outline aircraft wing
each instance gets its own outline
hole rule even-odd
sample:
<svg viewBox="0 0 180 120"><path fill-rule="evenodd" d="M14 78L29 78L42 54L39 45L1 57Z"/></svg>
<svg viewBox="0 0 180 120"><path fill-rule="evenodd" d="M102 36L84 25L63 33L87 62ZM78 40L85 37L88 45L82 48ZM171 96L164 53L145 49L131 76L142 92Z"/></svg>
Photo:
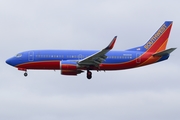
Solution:
<svg viewBox="0 0 180 120"><path fill-rule="evenodd" d="M83 59L79 61L78 60L78 65L83 66L92 66L90 65L98 67L99 65L100 64L107 58L106 53L110 51L113 47L116 41L117 37L116 35L111 42L107 47L102 50L98 52Z"/></svg>

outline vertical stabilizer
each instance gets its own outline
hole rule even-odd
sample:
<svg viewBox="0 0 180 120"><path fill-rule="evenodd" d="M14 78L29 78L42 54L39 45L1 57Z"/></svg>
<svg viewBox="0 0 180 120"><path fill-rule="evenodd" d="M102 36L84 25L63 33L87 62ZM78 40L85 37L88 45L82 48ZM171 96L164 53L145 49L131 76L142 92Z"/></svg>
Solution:
<svg viewBox="0 0 180 120"><path fill-rule="evenodd" d="M172 25L173 22L171 21L165 21L164 23L155 33L149 40L145 45L138 47L130 49L128 50L134 50L146 52L146 51L149 52L153 52L153 53L162 51L166 49L166 47L170 33Z"/></svg>
<svg viewBox="0 0 180 120"><path fill-rule="evenodd" d="M158 30L150 39L147 43L143 46L146 51L151 52L158 52L162 51L166 49L166 47L170 33L172 25L172 21L165 21L165 22Z"/></svg>

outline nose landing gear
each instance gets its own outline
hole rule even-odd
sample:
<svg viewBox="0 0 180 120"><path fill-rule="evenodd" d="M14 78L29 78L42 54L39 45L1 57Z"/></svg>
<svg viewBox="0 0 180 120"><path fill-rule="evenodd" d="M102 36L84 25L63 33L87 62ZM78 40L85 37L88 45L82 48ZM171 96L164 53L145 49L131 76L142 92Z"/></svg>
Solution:
<svg viewBox="0 0 180 120"><path fill-rule="evenodd" d="M87 78L90 79L92 78L92 72L89 70L87 70Z"/></svg>
<svg viewBox="0 0 180 120"><path fill-rule="evenodd" d="M23 71L25 71L24 76L27 77L28 76L27 69L25 68L18 68L18 70Z"/></svg>

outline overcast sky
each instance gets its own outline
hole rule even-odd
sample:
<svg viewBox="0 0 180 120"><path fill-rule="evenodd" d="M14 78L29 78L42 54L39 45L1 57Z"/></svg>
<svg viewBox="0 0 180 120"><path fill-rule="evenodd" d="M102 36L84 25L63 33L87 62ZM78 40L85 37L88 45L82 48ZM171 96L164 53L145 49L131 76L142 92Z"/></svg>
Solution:
<svg viewBox="0 0 180 120"><path fill-rule="evenodd" d="M180 59L179 55L180 51L180 18L179 14L180 10L180 0L135 0L93 0L89 1L77 0L33 0L29 1L25 0L0 0L0 51L1 55L0 64L0 120L180 120ZM86 74L84 73L75 77L62 76L59 71L28 71L29 76L26 79L23 75L23 72L6 64L5 60L20 52L33 49L93 49L100 50L109 44L109 43L116 34L118 37L114 50L124 50L144 44L164 22L166 20L170 20L174 21L167 48L175 47L179 48L173 52L168 60L160 63L144 67L122 71L102 72L93 71L93 80L86 80Z"/></svg>

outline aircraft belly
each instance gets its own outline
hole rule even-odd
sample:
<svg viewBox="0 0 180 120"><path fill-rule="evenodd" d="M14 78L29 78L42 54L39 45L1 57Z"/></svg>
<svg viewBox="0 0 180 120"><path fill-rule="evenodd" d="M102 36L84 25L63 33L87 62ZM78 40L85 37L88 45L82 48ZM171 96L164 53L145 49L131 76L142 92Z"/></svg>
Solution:
<svg viewBox="0 0 180 120"><path fill-rule="evenodd" d="M18 68L33 69L43 69L52 70L50 69L55 70L60 69L60 61L40 61L36 62L30 62L22 64L15 66Z"/></svg>
<svg viewBox="0 0 180 120"><path fill-rule="evenodd" d="M100 64L100 69L103 70L121 70L131 68L136 66L132 66L128 65L130 66L126 66L123 64L102 64L101 66Z"/></svg>

